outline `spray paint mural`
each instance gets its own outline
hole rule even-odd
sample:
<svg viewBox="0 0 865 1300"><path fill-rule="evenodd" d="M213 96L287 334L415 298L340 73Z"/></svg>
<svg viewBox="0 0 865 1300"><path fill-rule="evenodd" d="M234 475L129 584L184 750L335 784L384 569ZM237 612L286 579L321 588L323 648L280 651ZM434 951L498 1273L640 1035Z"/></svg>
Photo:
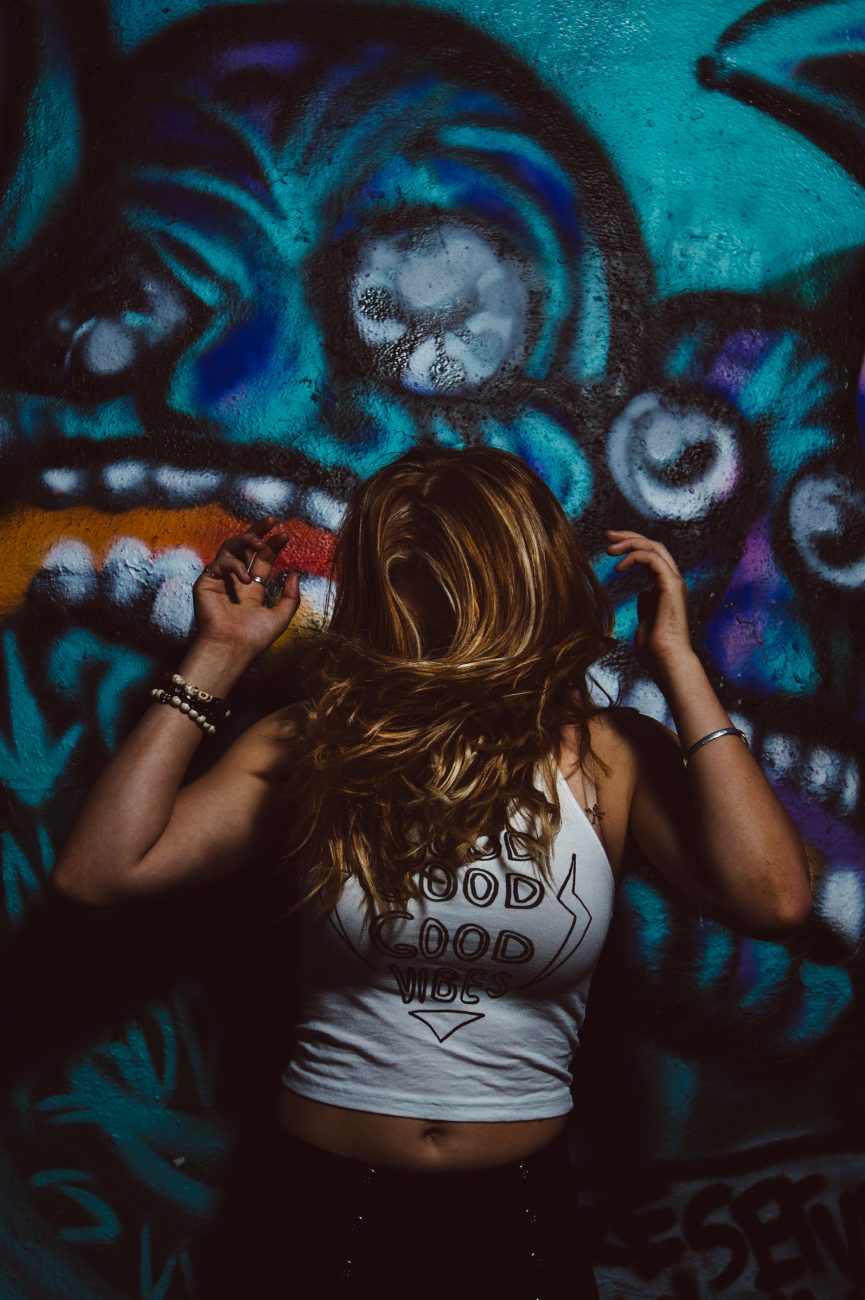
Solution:
<svg viewBox="0 0 865 1300"><path fill-rule="evenodd" d="M0 361L4 557L0 750L6 1053L0 1254L1 1300L174 1300L205 1293L203 1262L244 1113L273 1086L290 1029L256 953L268 891L258 876L190 900L73 917L45 892L54 851L83 791L142 706L153 670L173 663L192 626L191 580L238 521L273 510L291 520L291 561L303 572L301 624L321 618L330 542L352 485L415 442L490 443L515 451L543 475L577 525L615 599L622 647L598 668L598 685L661 719L665 704L628 655L637 595L602 553L602 527L636 527L668 542L688 579L694 635L705 663L810 846L818 911L810 931L788 944L744 940L673 899L647 867L630 877L595 989L579 1076L574 1137L604 1299L770 1296L775 1300L830 1300L865 1294L861 936L865 922L862 801L865 367L865 192L865 10L859 2L536 4L428 6L84 3L6 1L1 16L4 106ZM240 693L240 722L271 699L291 649L278 645ZM231 1064L256 1043L258 1073Z"/></svg>

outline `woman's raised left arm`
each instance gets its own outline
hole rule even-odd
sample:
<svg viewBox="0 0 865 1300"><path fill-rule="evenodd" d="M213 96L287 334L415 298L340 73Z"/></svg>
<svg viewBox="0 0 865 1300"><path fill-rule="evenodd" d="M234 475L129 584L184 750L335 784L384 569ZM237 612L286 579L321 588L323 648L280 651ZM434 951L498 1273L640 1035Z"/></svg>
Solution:
<svg viewBox="0 0 865 1300"><path fill-rule="evenodd" d="M775 938L800 927L812 913L807 855L802 840L741 736L727 733L693 750L686 767L681 760L700 739L733 725L690 643L686 606L687 588L667 548L637 533L608 531L608 552L622 556L616 567L622 573L638 564L652 576L652 588L639 596L635 652L639 663L649 672L666 698L678 734L640 714L627 728L636 766L629 825L640 846L658 870L688 898L738 930L759 938Z"/></svg>

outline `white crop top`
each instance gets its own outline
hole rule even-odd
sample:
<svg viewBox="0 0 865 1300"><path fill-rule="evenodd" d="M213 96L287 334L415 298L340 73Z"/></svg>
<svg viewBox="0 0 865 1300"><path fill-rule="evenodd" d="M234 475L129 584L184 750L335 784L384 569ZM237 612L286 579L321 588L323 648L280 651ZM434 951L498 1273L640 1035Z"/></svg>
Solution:
<svg viewBox="0 0 865 1300"><path fill-rule="evenodd" d="M283 1084L302 1096L347 1108L394 1115L462 1121L527 1120L561 1115L571 1110L571 1059L578 1045L590 981L611 921L615 888L610 864L601 842L560 770L556 773L563 822L552 849L552 887L531 859L519 856L509 834L481 842L490 852L458 870L431 853L421 876L421 899L380 914L364 929L365 895L350 876L331 915L300 921L299 1008L295 1052L282 1077Z"/></svg>

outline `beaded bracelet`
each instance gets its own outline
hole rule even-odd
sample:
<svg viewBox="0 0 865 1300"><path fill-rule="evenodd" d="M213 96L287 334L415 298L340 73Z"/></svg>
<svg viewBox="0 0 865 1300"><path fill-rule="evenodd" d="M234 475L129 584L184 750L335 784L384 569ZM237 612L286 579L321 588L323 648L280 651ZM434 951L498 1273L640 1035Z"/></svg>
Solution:
<svg viewBox="0 0 865 1300"><path fill-rule="evenodd" d="M157 686L152 688L150 694L157 702L167 704L181 711L207 734L216 734L217 724L230 717L230 711L224 699L216 697L184 680L179 674L165 674L166 687Z"/></svg>

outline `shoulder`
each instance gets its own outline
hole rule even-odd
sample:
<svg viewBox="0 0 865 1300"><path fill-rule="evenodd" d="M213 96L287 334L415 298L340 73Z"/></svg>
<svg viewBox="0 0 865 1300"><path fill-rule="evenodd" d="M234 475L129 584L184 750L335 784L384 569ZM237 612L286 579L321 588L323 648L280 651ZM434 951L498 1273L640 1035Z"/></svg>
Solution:
<svg viewBox="0 0 865 1300"><path fill-rule="evenodd" d="M292 739L301 732L307 713L308 705L299 702L284 706L265 715L247 729L246 735L252 734L266 742Z"/></svg>
<svg viewBox="0 0 865 1300"><path fill-rule="evenodd" d="M250 775L254 775L266 781L279 781L287 776L290 768L291 756L287 742L293 740L302 730L307 710L304 704L297 703L282 707L262 717L245 729L224 754L221 761Z"/></svg>
<svg viewBox="0 0 865 1300"><path fill-rule="evenodd" d="M655 843L659 838L658 827L687 816L682 810L690 807L690 798L678 735L666 725L635 709L615 708L606 711L592 729L592 746L599 759L609 767L609 775L599 772L599 788L606 790L608 800L644 844ZM687 829L683 823L676 833L681 840Z"/></svg>
<svg viewBox="0 0 865 1300"><path fill-rule="evenodd" d="M640 734L642 730L642 716L635 710L611 706L591 715L587 720L591 753L583 762L584 771L594 784L602 821L598 829L615 880L619 881L625 866L631 807L641 765ZM572 724L564 729L562 739L562 755L572 775L566 769L565 774L581 806L585 803L583 793L592 800L591 788L584 786L577 772L578 745L576 727Z"/></svg>
<svg viewBox="0 0 865 1300"><path fill-rule="evenodd" d="M681 750L676 733L659 721L633 708L615 706L601 710L588 721L593 754L609 770L598 774L601 783L622 796L629 809L636 787L655 783L661 775L681 768Z"/></svg>
<svg viewBox="0 0 865 1300"><path fill-rule="evenodd" d="M678 740L675 733L664 724L634 708L618 706L613 706L600 710L588 720L593 747L601 758L606 750L612 757L629 758L636 763L658 751L669 752L671 745L678 748Z"/></svg>
<svg viewBox="0 0 865 1300"><path fill-rule="evenodd" d="M639 744L638 736L640 731L642 717L637 710L618 706L608 706L587 718L592 750L601 761L615 768L632 763Z"/></svg>
<svg viewBox="0 0 865 1300"><path fill-rule="evenodd" d="M614 706L600 711L588 720L592 750L598 761L594 766L600 806L603 811L603 838L616 880L620 879L628 859L628 846L634 827L635 812L647 805L674 806L682 802L680 749L675 733L655 719L632 708Z"/></svg>

